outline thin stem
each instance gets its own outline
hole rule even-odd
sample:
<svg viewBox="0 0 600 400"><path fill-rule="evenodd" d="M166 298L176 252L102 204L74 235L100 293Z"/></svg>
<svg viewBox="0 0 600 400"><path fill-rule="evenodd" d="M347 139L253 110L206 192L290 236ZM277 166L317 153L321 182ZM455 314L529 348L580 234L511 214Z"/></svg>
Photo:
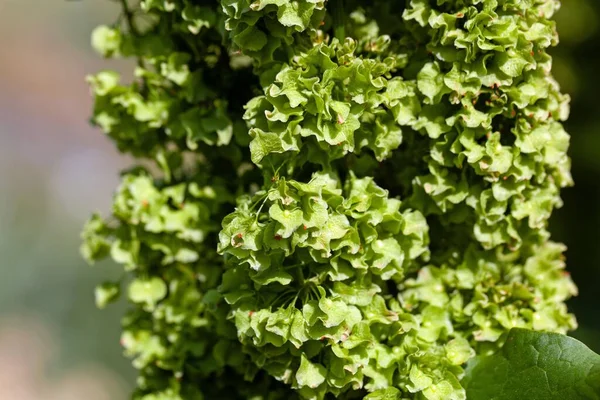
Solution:
<svg viewBox="0 0 600 400"><path fill-rule="evenodd" d="M120 0L121 5L123 10L123 16L124 14L129 29L132 34L137 36L139 34L138 33L133 21L133 14L129 7L127 0Z"/></svg>
<svg viewBox="0 0 600 400"><path fill-rule="evenodd" d="M179 264L179 262L176 266L177 269L182 273L188 277L191 281L195 281L196 279L196 275L192 269L183 264Z"/></svg>
<svg viewBox="0 0 600 400"><path fill-rule="evenodd" d="M301 291L298 291L295 296L293 300L290 304L294 307L295 307L295 305L298 299L300 292Z"/></svg>
<svg viewBox="0 0 600 400"><path fill-rule="evenodd" d="M317 288L314 284L311 284L310 287L311 293L313 293L315 297L316 300L320 300L320 294Z"/></svg>
<svg viewBox="0 0 600 400"><path fill-rule="evenodd" d="M264 199L258 210L256 214L255 223L257 223L261 212L263 207L268 199L268 195L269 194L265 195Z"/></svg>
<svg viewBox="0 0 600 400"><path fill-rule="evenodd" d="M275 307L279 301L283 299L286 295L290 295L294 293L294 290L292 289L288 289L278 295L272 303ZM284 301L284 303L282 305L286 303Z"/></svg>
<svg viewBox="0 0 600 400"><path fill-rule="evenodd" d="M278 176L279 172L284 165L285 165L287 161L283 161L279 167L274 171L274 176Z"/></svg>
<svg viewBox="0 0 600 400"><path fill-rule="evenodd" d="M262 201L268 196L269 192L266 192L259 196L259 198L249 207L249 211L251 211ZM259 193L258 191L257 193Z"/></svg>
<svg viewBox="0 0 600 400"><path fill-rule="evenodd" d="M296 264L284 266L282 267L284 270L297 267L303 265L303 263L296 263Z"/></svg>

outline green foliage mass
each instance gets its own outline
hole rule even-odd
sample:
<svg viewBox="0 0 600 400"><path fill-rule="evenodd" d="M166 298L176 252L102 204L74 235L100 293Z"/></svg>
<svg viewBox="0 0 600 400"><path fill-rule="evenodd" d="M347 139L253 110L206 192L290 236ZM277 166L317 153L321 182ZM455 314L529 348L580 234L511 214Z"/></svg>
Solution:
<svg viewBox="0 0 600 400"><path fill-rule="evenodd" d="M564 246L550 241L546 223L554 209L561 206L560 189L571 184L568 135L560 125L568 116L568 96L560 94L546 49L558 42L552 16L559 6L556 0L219 0L144 0L132 8L125 3L120 22L95 29L91 43L102 56L138 59L131 84L114 72L104 71L89 78L95 100L93 120L122 150L140 159L141 165L124 173L108 220L94 214L84 230L83 255L92 262L109 256L125 268L123 281L100 284L95 295L100 308L118 298L122 286L132 306L123 320L122 346L139 372L135 400L248 399L466 399L462 383L466 363L476 355L497 353L513 327L565 333L577 325L563 303L577 291L564 267Z"/></svg>

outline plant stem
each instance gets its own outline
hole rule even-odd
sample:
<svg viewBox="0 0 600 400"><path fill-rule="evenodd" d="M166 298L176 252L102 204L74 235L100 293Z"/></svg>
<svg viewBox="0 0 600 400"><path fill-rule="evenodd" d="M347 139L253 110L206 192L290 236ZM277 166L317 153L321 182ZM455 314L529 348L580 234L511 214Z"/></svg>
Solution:
<svg viewBox="0 0 600 400"><path fill-rule="evenodd" d="M129 30L134 36L135 36L139 35L133 21L133 14L129 8L129 6L127 0L120 0L120 1L125 19Z"/></svg>

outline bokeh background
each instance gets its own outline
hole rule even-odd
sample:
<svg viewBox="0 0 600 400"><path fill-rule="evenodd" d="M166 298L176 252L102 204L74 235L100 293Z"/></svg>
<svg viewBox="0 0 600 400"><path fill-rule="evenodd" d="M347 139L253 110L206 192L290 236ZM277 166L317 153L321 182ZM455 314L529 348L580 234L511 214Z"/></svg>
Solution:
<svg viewBox="0 0 600 400"><path fill-rule="evenodd" d="M89 37L94 25L114 22L119 12L118 2L110 0L0 0L0 399L23 400L125 400L136 376L121 354L119 320L125 306L120 304L101 311L94 307L93 288L97 282L117 276L119 269L109 263L89 267L79 257L79 231L91 211L108 212L112 193L118 183L118 171L132 162L118 153L103 134L87 125L92 103L84 76L101 69L112 68L128 73L131 63L101 60L90 48ZM562 44L552 52L555 57L555 74L565 92L572 96L572 112L567 127L572 136L571 155L576 186L563 192L565 206L554 214L551 226L555 239L567 243L569 269L580 290L580 295L568 304L578 318L580 328L572 334L600 354L600 2L596 0L564 0L557 19Z"/></svg>

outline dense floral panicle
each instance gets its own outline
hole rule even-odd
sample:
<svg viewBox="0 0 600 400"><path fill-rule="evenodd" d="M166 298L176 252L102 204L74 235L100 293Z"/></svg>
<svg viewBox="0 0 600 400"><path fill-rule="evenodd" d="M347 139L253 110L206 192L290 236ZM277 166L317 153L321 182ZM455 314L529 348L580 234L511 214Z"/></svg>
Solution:
<svg viewBox="0 0 600 400"><path fill-rule="evenodd" d="M120 24L99 27L92 35L92 44L104 57L129 57L138 60L131 84L107 70L88 78L95 100L93 120L121 149L156 165L126 172L113 200L112 219L93 215L83 233L82 255L91 262L109 257L124 267L128 280L101 283L95 293L99 308L117 300L123 287L131 307L123 322L122 346L139 372L135 400L242 399L392 399L463 400L466 396L462 383L465 363L477 354L496 353L513 327L564 333L577 325L564 302L578 291L564 269L564 246L550 241L547 225L552 211L561 205L560 190L572 184L568 155L569 138L561 123L568 117L569 101L551 75L552 60L545 50L559 41L551 16L559 7L555 0L219 0L142 0L137 9L125 9Z"/></svg>
<svg viewBox="0 0 600 400"><path fill-rule="evenodd" d="M544 229L553 208L561 205L559 189L570 184L569 160L566 154L569 138L558 121L568 117L568 96L562 95L550 74L551 59L543 50L557 41L553 23L546 19L554 10L555 2L535 2L529 8L526 2L475 2L461 6L447 2L437 8L428 6L426 1L411 1L404 14L407 21L416 25L414 29L429 40L427 49L432 59L421 67L416 79L423 106L414 128L431 138L428 163L429 174L415 178L416 189L435 202L444 218L451 218L454 209L463 213L462 203L472 208L475 238L487 249L505 244L513 248L520 246L527 229Z"/></svg>
<svg viewBox="0 0 600 400"><path fill-rule="evenodd" d="M145 1L140 6L149 16L158 17L157 21L142 29L126 33L116 28L101 26L94 33L94 44L97 50L106 56L136 56L140 60L134 72L134 82L125 85L117 72L104 71L88 78L95 98L93 122L114 139L120 150L132 153L137 156L153 156L168 146L177 146L179 151L196 150L200 144L223 146L230 144L234 133L245 135L245 128L239 117L239 99L231 95L240 93L240 84L244 85L243 92L251 92L254 83L251 75L249 59L223 45L224 16L219 13L217 7L196 6L190 1L179 2Z"/></svg>
<svg viewBox="0 0 600 400"><path fill-rule="evenodd" d="M305 39L310 33L315 34L317 29L324 23L326 0L299 0L295 1L281 0L225 0L221 2L223 12L227 16L226 25L233 47L248 55L252 56L259 67L266 68L277 60L285 60L295 52L294 46L310 45Z"/></svg>
<svg viewBox="0 0 600 400"><path fill-rule="evenodd" d="M125 354L132 358L133 365L141 371L136 398L148 400L160 395L172 399L200 398L202 393L219 393L215 387L204 388L198 384L230 367L242 377L246 372L234 329L225 323L227 310L221 308L208 293L220 283L219 259L214 249L205 245L206 238L218 230L210 216L217 215L228 196L223 196L224 187L202 186L197 182L158 186L147 174L125 174L121 187L115 196L113 211L114 221L102 221L97 215L89 222L84 233L86 241L82 251L90 261L100 260L110 253L114 260L124 265L133 277L124 290L129 301L135 306L123 320L123 333L121 341ZM96 297L99 306L104 306L118 297L122 283L107 282L97 288ZM227 393L227 388L220 387L221 393Z"/></svg>
<svg viewBox="0 0 600 400"><path fill-rule="evenodd" d="M419 106L415 93L416 89L414 83L392 76L398 65L397 57L363 58L357 51L357 42L349 38L343 44L334 39L331 44L321 43L294 57L289 64L283 64L274 77L274 82L265 87L264 94L251 100L247 105L245 117L250 127L252 161L260 165L267 164L277 165L283 160L302 165L307 162L319 163L326 167L331 161L365 148L370 150L379 161L388 157L402 142L401 126L412 120ZM380 44L382 52L389 43L389 38L381 37Z"/></svg>

